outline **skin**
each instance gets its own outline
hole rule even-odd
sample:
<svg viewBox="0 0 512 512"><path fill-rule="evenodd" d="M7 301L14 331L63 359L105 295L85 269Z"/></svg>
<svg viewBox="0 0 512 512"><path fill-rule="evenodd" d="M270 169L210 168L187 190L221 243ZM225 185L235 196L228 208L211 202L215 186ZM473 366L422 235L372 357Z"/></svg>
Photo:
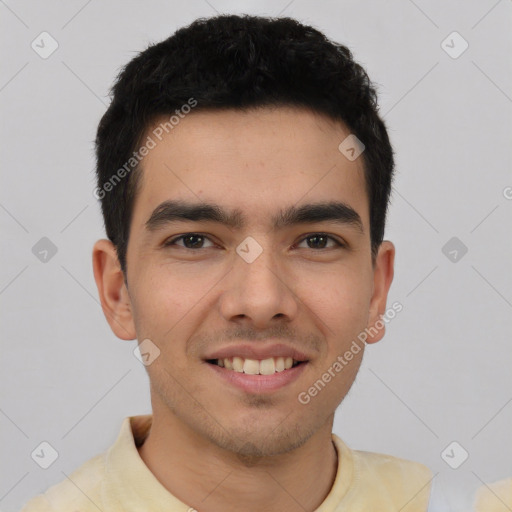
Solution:
<svg viewBox="0 0 512 512"><path fill-rule="evenodd" d="M384 240L373 263L371 256L368 199L366 195L362 156L351 163L337 148L350 132L344 125L307 110L284 107L248 111L196 111L186 116L144 159L141 186L135 202L127 252L127 285L123 278L113 245L107 239L96 242L93 252L94 273L104 313L115 335L124 340L149 338L162 352L147 368L151 387L153 426L139 454L162 485L183 502L204 512L244 510L289 511L315 510L329 493L337 472L337 455L331 437L335 410L350 389L360 365L364 348L305 406L296 397L318 380L364 329L373 325L386 310L387 294L393 278L394 245ZM214 350L243 343L265 346L277 342L298 348L308 355L308 361L299 378L271 393L248 393L222 380L203 358ZM145 225L155 207L169 199L191 202L212 202L246 216L244 227L230 227L210 221L175 221L150 232ZM341 200L360 214L362 231L352 224L321 221L274 228L270 219L286 207ZM238 245L251 235L264 251L250 265L235 252ZM203 248L187 250L182 239L166 247L163 243L191 231L208 237ZM331 239L325 247L305 237L314 233L325 233L346 245L340 248ZM383 328L366 343L378 342L384 335Z"/></svg>

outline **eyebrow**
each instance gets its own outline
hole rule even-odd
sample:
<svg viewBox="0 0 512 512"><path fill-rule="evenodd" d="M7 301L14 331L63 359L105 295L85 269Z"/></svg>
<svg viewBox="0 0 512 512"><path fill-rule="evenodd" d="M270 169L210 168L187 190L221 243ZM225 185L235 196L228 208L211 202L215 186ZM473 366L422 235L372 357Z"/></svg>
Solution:
<svg viewBox="0 0 512 512"><path fill-rule="evenodd" d="M165 225L174 221L205 221L219 223L231 228L242 228L247 222L242 212L236 209L229 211L216 204L210 203L192 203L179 200L168 200L157 206L145 224L147 231L155 231ZM351 226L357 229L360 233L364 233L363 223L359 214L350 206L343 202L336 201L307 204L300 206L292 206L282 210L272 218L273 230L304 223L316 223L329 221Z"/></svg>

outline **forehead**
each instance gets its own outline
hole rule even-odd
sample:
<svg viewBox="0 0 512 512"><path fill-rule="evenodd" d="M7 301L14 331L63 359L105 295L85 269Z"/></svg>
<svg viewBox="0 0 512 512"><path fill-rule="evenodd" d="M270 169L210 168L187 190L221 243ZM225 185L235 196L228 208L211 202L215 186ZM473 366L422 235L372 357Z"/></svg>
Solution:
<svg viewBox="0 0 512 512"><path fill-rule="evenodd" d="M142 161L142 175L134 207L134 221L143 222L157 205L169 199L210 201L234 209L246 211L250 218L257 219L274 212L281 207L295 205L304 202L342 200L358 211L365 226L368 222L368 209L362 157L350 162L339 150L338 145L351 134L347 127L324 116L307 110L289 107L264 108L242 111L234 110L194 111L173 124L168 123L169 118L158 119L146 132L142 142L152 147Z"/></svg>

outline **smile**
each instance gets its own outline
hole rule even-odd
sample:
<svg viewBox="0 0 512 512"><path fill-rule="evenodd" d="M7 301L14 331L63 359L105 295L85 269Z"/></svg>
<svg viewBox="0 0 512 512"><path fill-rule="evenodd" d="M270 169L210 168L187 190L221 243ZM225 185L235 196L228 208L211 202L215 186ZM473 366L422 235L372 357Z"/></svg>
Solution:
<svg viewBox="0 0 512 512"><path fill-rule="evenodd" d="M234 357L208 360L209 363L236 372L251 375L271 375L288 370L302 363L302 361L295 360L291 357L272 357L261 360L256 359L252 359L236 356Z"/></svg>
<svg viewBox="0 0 512 512"><path fill-rule="evenodd" d="M206 367L212 370L214 375L227 384L245 393L254 394L271 394L290 385L299 378L303 371L308 367L309 361L299 361L289 357L274 357L263 359L252 359L235 356L228 358L206 360Z"/></svg>

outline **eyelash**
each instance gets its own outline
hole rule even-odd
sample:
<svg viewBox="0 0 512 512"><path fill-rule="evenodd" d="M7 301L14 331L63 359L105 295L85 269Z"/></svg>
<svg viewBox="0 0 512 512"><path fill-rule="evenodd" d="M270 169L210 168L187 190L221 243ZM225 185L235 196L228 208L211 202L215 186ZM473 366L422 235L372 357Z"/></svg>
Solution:
<svg viewBox="0 0 512 512"><path fill-rule="evenodd" d="M309 238L316 236L322 236L326 237L331 241L335 243L337 248L346 248L346 244L342 242L336 238L326 233L320 232L313 232L315 233L310 233L301 238L298 243L293 245L295 246L301 243ZM174 246L176 242L183 239L188 236L198 236L208 240L212 243L214 243L208 236L201 233L190 232L175 237L163 243L164 247ZM196 251L200 249L206 249L203 247L196 249L188 248L183 245L182 247L191 251ZM315 251L319 251L323 249L331 249L334 247L329 247L331 248L310 249Z"/></svg>

